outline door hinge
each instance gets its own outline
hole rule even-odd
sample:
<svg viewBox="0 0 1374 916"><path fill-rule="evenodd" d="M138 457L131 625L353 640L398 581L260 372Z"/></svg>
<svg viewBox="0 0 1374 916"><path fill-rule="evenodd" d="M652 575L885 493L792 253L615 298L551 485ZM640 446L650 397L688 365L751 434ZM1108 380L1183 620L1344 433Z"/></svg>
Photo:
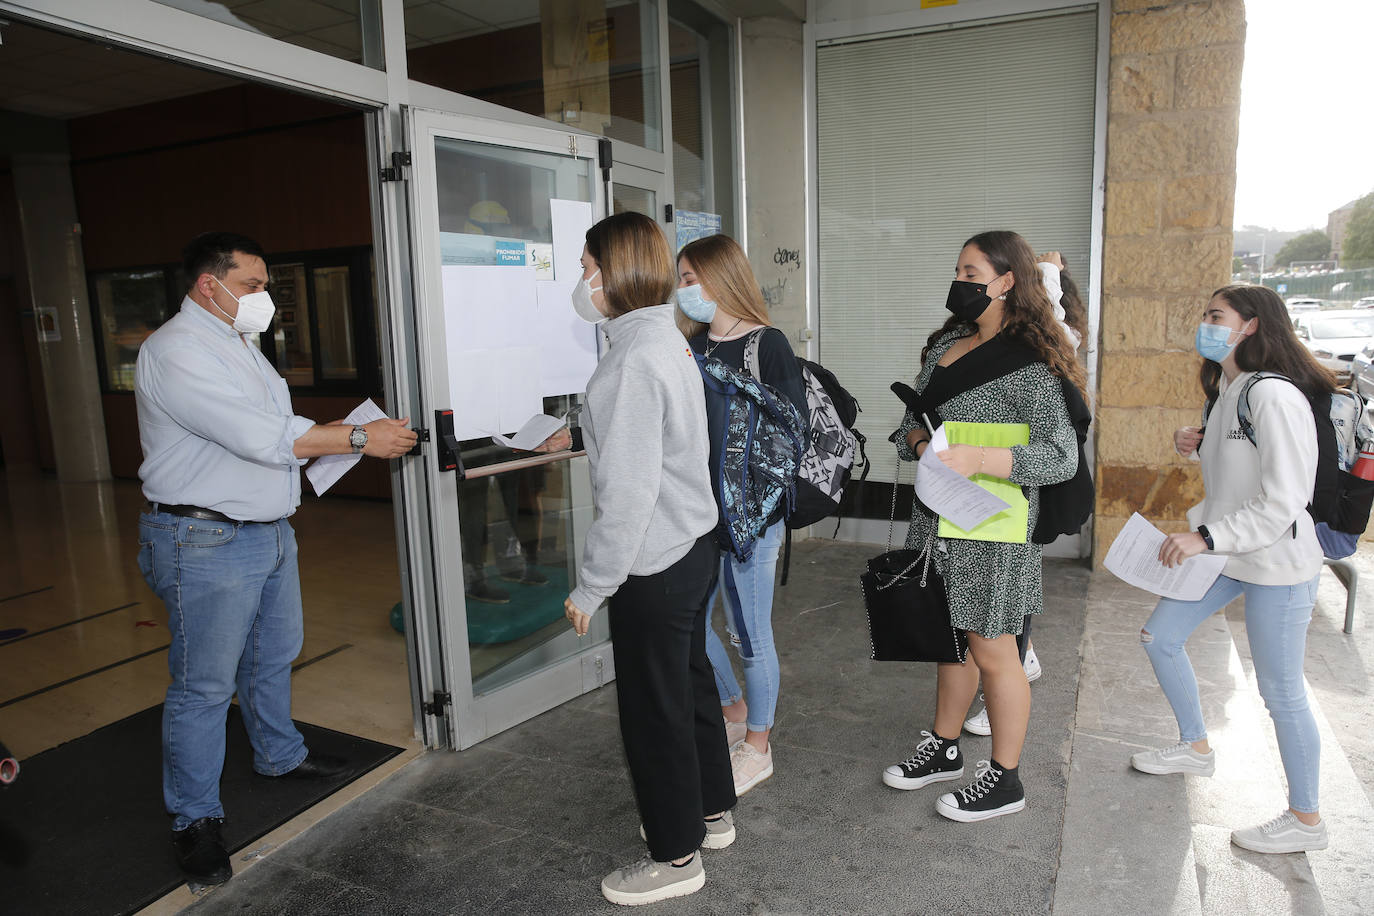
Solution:
<svg viewBox="0 0 1374 916"><path fill-rule="evenodd" d="M412 159L410 151L392 151L391 156L391 166L379 169L381 181L385 182L405 180L401 168L411 166Z"/></svg>
<svg viewBox="0 0 1374 916"><path fill-rule="evenodd" d="M421 427L416 427L412 429L417 434L417 441L415 446L406 454L416 456L421 455L421 444L426 443L430 441L430 433L429 429Z"/></svg>
<svg viewBox="0 0 1374 916"><path fill-rule="evenodd" d="M609 182L611 177L611 172L613 160L613 154L612 141L608 138L601 138L598 142L598 152L599 166L602 172L603 178L603 182Z"/></svg>
<svg viewBox="0 0 1374 916"><path fill-rule="evenodd" d="M445 708L451 706L451 695L446 691L435 690L432 695L432 700L422 704L422 710L426 715L437 716L443 715Z"/></svg>

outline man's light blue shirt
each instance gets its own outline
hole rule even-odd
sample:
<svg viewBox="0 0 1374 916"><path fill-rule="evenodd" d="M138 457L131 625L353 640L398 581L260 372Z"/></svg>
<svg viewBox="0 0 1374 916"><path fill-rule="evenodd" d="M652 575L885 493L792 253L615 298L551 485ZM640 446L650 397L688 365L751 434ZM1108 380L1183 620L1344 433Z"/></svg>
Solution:
<svg viewBox="0 0 1374 916"><path fill-rule="evenodd" d="M300 502L300 468L306 461L293 455L294 442L316 424L292 413L288 385L255 346L186 296L179 312L143 342L136 362L135 387L139 430L144 459L139 471L145 497L152 502L203 507L242 521L272 521L292 514Z"/></svg>

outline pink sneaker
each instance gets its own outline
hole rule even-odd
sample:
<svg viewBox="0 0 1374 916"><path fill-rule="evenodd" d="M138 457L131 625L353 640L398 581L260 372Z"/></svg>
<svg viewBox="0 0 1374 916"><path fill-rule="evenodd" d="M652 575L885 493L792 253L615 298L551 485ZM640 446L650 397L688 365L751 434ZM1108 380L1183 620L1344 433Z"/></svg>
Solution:
<svg viewBox="0 0 1374 916"><path fill-rule="evenodd" d="M747 734L747 722L733 722L726 719L725 724L727 743L727 747L734 749L737 744L744 740Z"/></svg>
<svg viewBox="0 0 1374 916"><path fill-rule="evenodd" d="M761 753L746 741L742 741L731 751L731 761L736 795L741 796L759 783L773 775L773 764L771 752L771 743L768 750Z"/></svg>

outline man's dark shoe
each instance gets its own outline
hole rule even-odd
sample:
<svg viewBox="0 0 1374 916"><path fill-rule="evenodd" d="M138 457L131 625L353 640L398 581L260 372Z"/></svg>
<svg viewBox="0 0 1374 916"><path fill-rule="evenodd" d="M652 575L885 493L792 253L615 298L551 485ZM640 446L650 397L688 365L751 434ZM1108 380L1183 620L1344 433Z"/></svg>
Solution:
<svg viewBox="0 0 1374 916"><path fill-rule="evenodd" d="M504 590L490 586L483 580L469 583L465 591L466 597L483 603L494 604L506 604L510 602L510 594Z"/></svg>
<svg viewBox="0 0 1374 916"><path fill-rule="evenodd" d="M203 885L217 885L228 881L232 875L230 860L221 836L222 818L204 817L193 822L185 829L173 832L173 843L180 868L190 880Z"/></svg>
<svg viewBox="0 0 1374 916"><path fill-rule="evenodd" d="M275 778L330 778L338 776L348 770L351 764L348 760L336 756L310 753L298 766Z"/></svg>

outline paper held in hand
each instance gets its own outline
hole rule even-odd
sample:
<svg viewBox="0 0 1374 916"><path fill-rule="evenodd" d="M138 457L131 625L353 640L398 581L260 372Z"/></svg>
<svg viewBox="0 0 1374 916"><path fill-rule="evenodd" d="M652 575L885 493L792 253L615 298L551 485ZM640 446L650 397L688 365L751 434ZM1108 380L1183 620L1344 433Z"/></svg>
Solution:
<svg viewBox="0 0 1374 916"><path fill-rule="evenodd" d="M322 495L362 458L362 454L358 453L328 455L317 458L304 472L318 495ZM342 422L348 426L363 426L373 421L386 418L386 414L369 398L354 409Z"/></svg>
<svg viewBox="0 0 1374 916"><path fill-rule="evenodd" d="M1179 600L1196 601L1203 597L1221 573L1227 560L1225 556L1210 554L1197 555L1172 568L1165 567L1159 560L1159 551L1167 536L1138 513L1133 514L1109 549L1104 562L1104 567L1126 583L1162 596Z"/></svg>
<svg viewBox="0 0 1374 916"><path fill-rule="evenodd" d="M1009 504L947 466L937 458L937 452L950 448L945 430L942 425L933 434L919 461L915 489L916 494L927 508L965 530L971 530L984 521L1009 508Z"/></svg>
<svg viewBox="0 0 1374 916"><path fill-rule="evenodd" d="M527 421L514 436L493 435L492 439L496 444L522 451L532 451L545 441L548 437L566 425L566 416L557 418L541 414L537 414Z"/></svg>

